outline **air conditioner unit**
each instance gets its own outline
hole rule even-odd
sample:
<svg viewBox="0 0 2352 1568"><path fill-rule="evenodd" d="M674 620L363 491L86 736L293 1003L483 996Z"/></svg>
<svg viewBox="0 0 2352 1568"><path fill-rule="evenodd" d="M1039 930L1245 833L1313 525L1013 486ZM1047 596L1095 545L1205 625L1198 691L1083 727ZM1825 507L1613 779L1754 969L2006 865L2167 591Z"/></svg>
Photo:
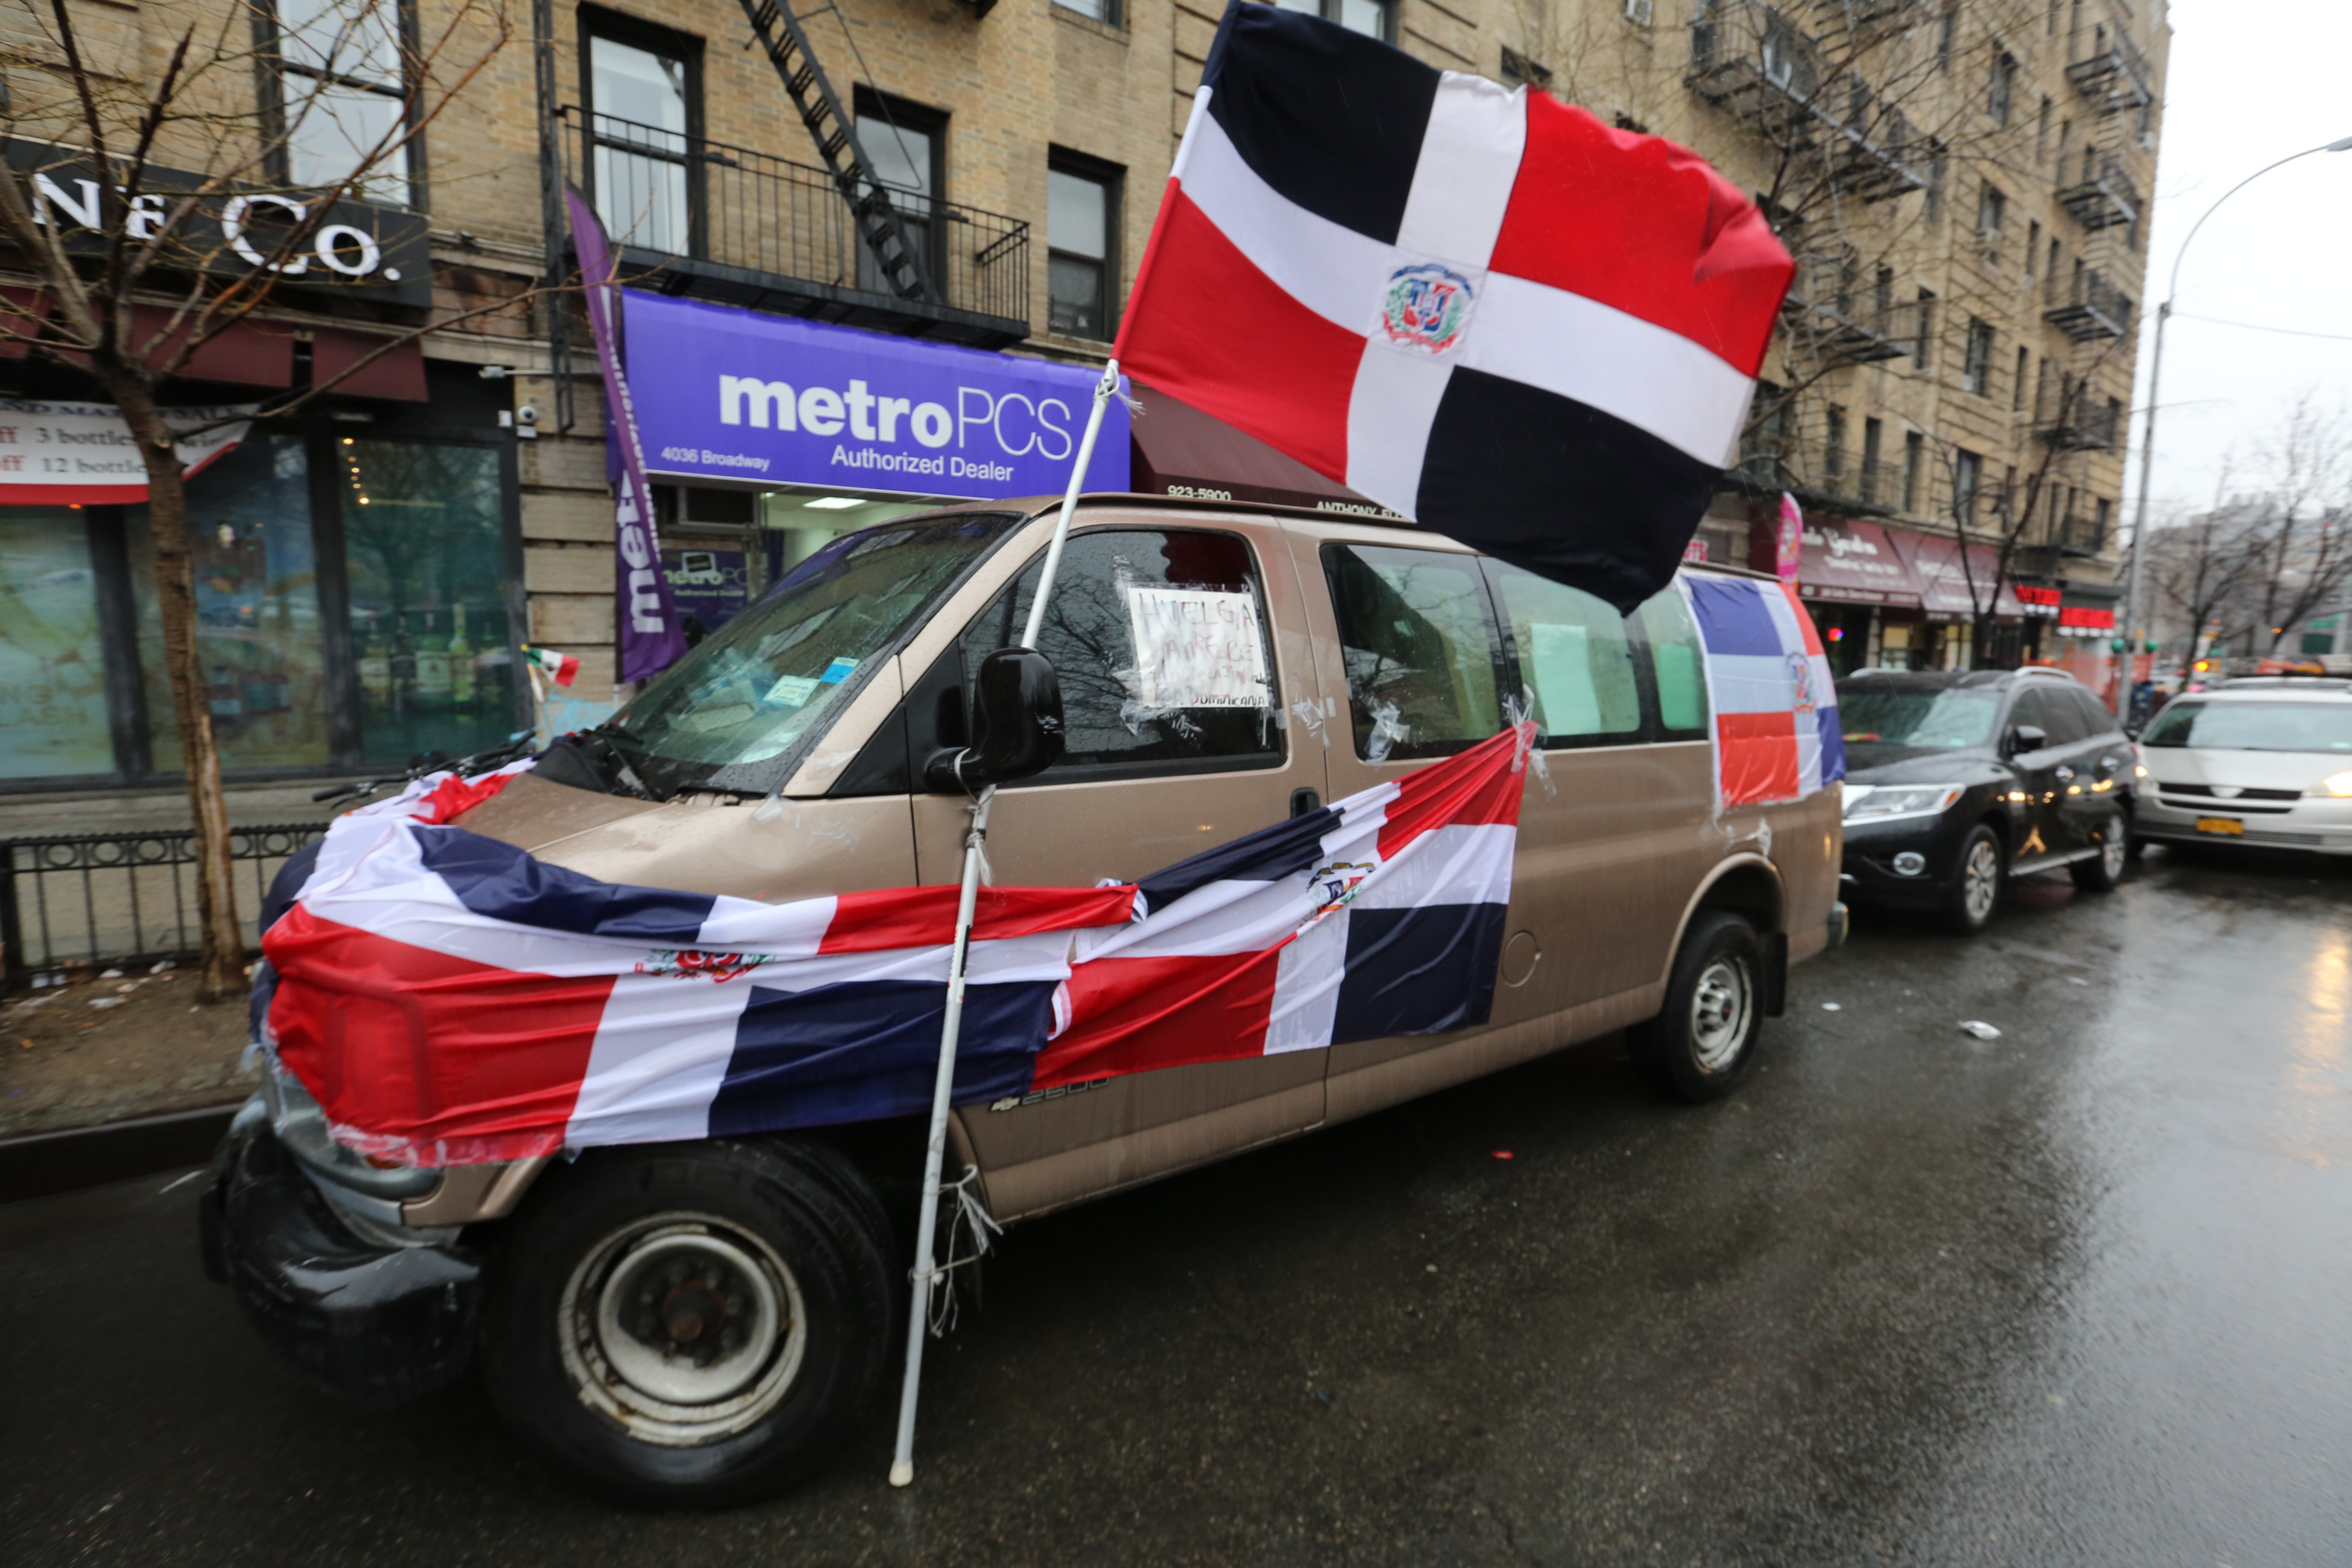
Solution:
<svg viewBox="0 0 2352 1568"><path fill-rule="evenodd" d="M1638 26L1648 27L1652 26L1654 16L1654 0L1623 0L1623 16L1627 21Z"/></svg>

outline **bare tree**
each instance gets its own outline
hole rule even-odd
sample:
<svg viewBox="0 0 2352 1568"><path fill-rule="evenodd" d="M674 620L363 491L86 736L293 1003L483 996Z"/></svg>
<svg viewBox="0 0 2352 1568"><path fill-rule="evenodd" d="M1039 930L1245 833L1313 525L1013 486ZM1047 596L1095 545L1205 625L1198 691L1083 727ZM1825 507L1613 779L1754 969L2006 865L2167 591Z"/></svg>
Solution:
<svg viewBox="0 0 2352 1568"><path fill-rule="evenodd" d="M2265 553L2263 530L2246 516L2243 507L2219 506L2172 526L2152 529L2148 543L2149 575L2160 597L2184 617L2188 627L2179 666L2180 682L2188 683L2200 650L2200 640L2210 627L2216 647L2252 624L2247 608L2260 587Z"/></svg>
<svg viewBox="0 0 2352 1568"><path fill-rule="evenodd" d="M41 286L36 303L0 300L0 325L98 380L128 425L147 477L163 641L198 848L203 996L211 1001L243 994L246 984L231 872L227 816L199 649L184 461L179 444L211 428L173 419L163 392L210 342L265 312L289 288L350 288L376 239L351 222L346 203L401 185L422 133L470 86L513 34L506 0L448 0L421 37L405 30L397 0L320 0L291 26L245 0L183 7L160 74L104 68L64 0L5 0L17 53L44 68L20 75L0 117L10 134L49 151L0 174L0 233ZM286 416L425 332L530 307L527 293L422 321L369 323L383 342L333 375L264 404L259 417ZM355 100L348 85L363 69L397 81L393 108ZM65 222L58 197L68 189L86 193L84 209ZM304 183L324 159L340 172Z"/></svg>
<svg viewBox="0 0 2352 1568"><path fill-rule="evenodd" d="M2352 433L2342 412L2321 407L2315 394L2306 391L2294 401L2273 437L2260 451L2264 483L2256 519L2252 524L2260 566L2260 614L2253 626L2253 640L2274 656L2287 631L2337 598L2352 573L2352 540L2347 540L2347 501L2352 501Z"/></svg>

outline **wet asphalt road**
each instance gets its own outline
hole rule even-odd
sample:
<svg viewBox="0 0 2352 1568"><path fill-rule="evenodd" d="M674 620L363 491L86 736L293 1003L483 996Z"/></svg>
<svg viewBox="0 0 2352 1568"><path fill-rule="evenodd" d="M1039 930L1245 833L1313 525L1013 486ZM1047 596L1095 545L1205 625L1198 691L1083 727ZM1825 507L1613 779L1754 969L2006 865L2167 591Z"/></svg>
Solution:
<svg viewBox="0 0 2352 1568"><path fill-rule="evenodd" d="M0 1209L0 1555L14 1564L999 1563L2059 1563L2291 1565L2352 1562L2352 867L2155 852L2117 896L2078 895L2060 878L2017 889L1990 935L1971 944L1864 917L1850 949L1801 967L1761 1074L1730 1104L1692 1110L1650 1098L1607 1042L1012 1234L984 1302L931 1362L918 1485L893 1493L879 1425L823 1480L772 1505L710 1516L623 1514L566 1489L519 1456L470 1386L389 1415L341 1406L276 1363L195 1267L192 1184L158 1178ZM2004 1030L1980 1044L1955 1026L1974 1017Z"/></svg>

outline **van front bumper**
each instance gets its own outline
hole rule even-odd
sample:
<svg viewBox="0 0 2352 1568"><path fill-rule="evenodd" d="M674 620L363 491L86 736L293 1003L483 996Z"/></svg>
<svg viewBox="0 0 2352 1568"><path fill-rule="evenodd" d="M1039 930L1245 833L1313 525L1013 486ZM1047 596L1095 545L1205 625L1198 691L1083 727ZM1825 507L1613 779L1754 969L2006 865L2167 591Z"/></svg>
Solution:
<svg viewBox="0 0 2352 1568"><path fill-rule="evenodd" d="M2327 855L2352 855L2352 800L2307 796L2290 802L2253 802L2161 795L2144 780L2133 801L2133 836L2161 842L2184 842L2296 849ZM2218 819L2241 823L2239 833L2215 832L2198 827L2199 821Z"/></svg>
<svg viewBox="0 0 2352 1568"><path fill-rule="evenodd" d="M271 1131L265 1116L250 1107L236 1119L215 1160L213 1181L199 1207L200 1239L207 1275L230 1286L263 1338L311 1377L366 1403L386 1405L454 1383L470 1363L481 1292L481 1264L468 1250L451 1244L383 1247L362 1239L341 1220Z"/></svg>

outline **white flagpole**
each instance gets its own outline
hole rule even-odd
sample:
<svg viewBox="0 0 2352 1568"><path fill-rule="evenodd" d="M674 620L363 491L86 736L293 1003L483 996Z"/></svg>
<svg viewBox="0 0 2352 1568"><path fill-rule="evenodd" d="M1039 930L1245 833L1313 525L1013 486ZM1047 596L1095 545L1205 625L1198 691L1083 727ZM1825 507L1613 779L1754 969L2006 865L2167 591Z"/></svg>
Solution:
<svg viewBox="0 0 2352 1568"><path fill-rule="evenodd" d="M914 1264L905 1370L890 1484L903 1488L913 1481L913 1444L919 1390L931 1292L943 1274L935 1258L937 1221L948 1123L964 997L967 960L974 918L982 858L995 785L984 785L974 805L967 836L942 1032L931 1110ZM1118 368L1117 360L1108 361L1099 382L1019 647L1035 648L1079 494L1109 399L1118 394Z"/></svg>

